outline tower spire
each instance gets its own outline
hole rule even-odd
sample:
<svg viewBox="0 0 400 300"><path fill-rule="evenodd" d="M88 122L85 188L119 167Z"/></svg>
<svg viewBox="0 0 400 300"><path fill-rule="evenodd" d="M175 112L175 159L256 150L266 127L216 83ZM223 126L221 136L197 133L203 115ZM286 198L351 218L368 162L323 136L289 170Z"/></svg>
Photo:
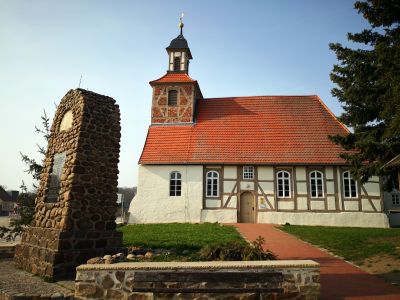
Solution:
<svg viewBox="0 0 400 300"><path fill-rule="evenodd" d="M183 28L184 26L183 21L184 13L181 13L179 25L180 29L180 35L183 35Z"/></svg>

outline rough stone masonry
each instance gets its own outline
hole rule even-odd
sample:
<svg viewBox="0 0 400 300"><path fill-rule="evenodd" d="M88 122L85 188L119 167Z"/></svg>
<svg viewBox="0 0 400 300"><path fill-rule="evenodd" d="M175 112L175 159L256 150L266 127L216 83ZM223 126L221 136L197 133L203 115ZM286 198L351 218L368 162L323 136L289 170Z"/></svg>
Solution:
<svg viewBox="0 0 400 300"><path fill-rule="evenodd" d="M75 89L68 92L62 99L57 109L53 122L39 187L37 193L35 215L32 225L23 233L21 243L16 248L14 261L24 269L37 275L59 278L73 275L77 265L84 263L91 257L115 253L120 250L122 242L122 234L116 231L115 216L116 209L120 132L120 113L114 99L82 89Z"/></svg>

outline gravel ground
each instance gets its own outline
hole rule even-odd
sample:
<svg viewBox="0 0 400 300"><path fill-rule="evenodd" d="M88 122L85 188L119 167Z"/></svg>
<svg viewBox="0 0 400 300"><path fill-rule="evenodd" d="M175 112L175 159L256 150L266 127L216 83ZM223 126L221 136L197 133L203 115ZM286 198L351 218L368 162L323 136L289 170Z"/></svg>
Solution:
<svg viewBox="0 0 400 300"><path fill-rule="evenodd" d="M74 289L74 281L61 281L54 283L49 283L44 281L39 277L19 269L17 269L11 259L0 260L0 292L11 294L23 293L28 296L38 295L43 296L57 296L72 297L69 299L73 299Z"/></svg>

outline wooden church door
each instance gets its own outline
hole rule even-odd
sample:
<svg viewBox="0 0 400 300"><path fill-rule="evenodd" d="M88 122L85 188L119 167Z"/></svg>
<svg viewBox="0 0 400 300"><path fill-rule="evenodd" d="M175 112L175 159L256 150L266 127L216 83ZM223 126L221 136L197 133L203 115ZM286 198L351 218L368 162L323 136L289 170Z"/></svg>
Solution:
<svg viewBox="0 0 400 300"><path fill-rule="evenodd" d="M243 223L254 223L255 219L255 208L254 197L251 192L246 192L240 195L240 222Z"/></svg>

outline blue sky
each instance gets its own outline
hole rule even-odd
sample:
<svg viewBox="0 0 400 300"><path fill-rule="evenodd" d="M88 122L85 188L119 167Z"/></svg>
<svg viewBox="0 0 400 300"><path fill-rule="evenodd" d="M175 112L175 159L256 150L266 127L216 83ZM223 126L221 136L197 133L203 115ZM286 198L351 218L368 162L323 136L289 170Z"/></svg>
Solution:
<svg viewBox="0 0 400 300"><path fill-rule="evenodd" d="M120 104L122 129L119 186L135 186L137 181L137 164L145 139L150 119L151 96L152 92L148 82L164 75L167 68L167 56L165 48L179 33L178 25L180 13L184 11L184 35L187 39L193 56L189 75L199 82L205 98L253 95L299 95L318 94L335 114L341 114L340 104L329 94L333 85L330 81L329 74L337 58L328 47L329 42L340 42L346 44L346 32L357 32L368 26L366 22L353 8L353 1L306 0L302 1L281 0L277 1L227 1L162 0L157 1L51 0L0 0L0 155L0 184L17 190L22 180L29 184L33 181L24 171L27 167L20 161L19 151L39 159L35 145L45 143L34 131L34 126L39 124L44 109L52 119L56 104L71 89L76 88L82 75L81 87L113 97Z"/></svg>

